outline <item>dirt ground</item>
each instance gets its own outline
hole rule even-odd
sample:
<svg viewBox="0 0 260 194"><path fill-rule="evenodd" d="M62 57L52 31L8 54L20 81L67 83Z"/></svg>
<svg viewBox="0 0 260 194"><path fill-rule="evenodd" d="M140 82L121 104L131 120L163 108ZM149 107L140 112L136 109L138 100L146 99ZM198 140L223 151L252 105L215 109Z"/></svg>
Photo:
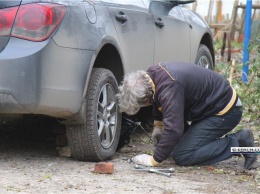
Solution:
<svg viewBox="0 0 260 194"><path fill-rule="evenodd" d="M0 194L16 193L31 194L39 193L50 194L54 193L79 194L83 193L91 194L98 193L109 194L118 193L123 194L134 193L147 194L145 193L158 194L187 193L230 193L234 194L249 193L260 193L260 172L259 157L255 169L248 171L242 170L243 162L243 158L233 158L223 162L210 166L200 166L184 167L176 166L170 158L162 163L160 168L175 168L172 178L152 173L133 171L134 165L129 159L138 154L145 153L152 153L153 147L145 133L141 130L136 130L131 137L130 143L119 150L111 161L114 165L114 174L109 175L93 173L95 163L89 162L79 162L72 158L63 157L59 157L56 150L56 141L55 134L52 132L55 127L52 123L30 120L25 123L23 122L0 125Z"/></svg>

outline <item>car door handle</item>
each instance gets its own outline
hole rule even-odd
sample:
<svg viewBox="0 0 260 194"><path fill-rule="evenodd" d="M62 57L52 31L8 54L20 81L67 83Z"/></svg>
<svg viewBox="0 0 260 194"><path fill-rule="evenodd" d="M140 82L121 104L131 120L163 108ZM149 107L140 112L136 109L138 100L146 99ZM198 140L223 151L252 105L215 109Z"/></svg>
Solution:
<svg viewBox="0 0 260 194"><path fill-rule="evenodd" d="M127 16L123 13L120 13L115 16L118 21L122 23L126 22L128 20Z"/></svg>
<svg viewBox="0 0 260 194"><path fill-rule="evenodd" d="M155 21L155 25L161 28L164 26L164 23L161 18L159 18Z"/></svg>

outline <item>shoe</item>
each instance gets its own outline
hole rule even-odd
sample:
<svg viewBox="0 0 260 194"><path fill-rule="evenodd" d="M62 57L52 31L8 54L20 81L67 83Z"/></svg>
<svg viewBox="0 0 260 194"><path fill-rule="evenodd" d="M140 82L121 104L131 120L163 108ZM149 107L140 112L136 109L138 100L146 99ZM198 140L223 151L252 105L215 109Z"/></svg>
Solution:
<svg viewBox="0 0 260 194"><path fill-rule="evenodd" d="M254 147L254 138L252 133L251 130L247 129L243 129L235 134L237 136L239 144L239 147ZM257 158L257 155L255 154L243 154L244 158L245 158L244 167L246 169L250 169L253 165L255 162Z"/></svg>
<svg viewBox="0 0 260 194"><path fill-rule="evenodd" d="M242 130L236 133L235 133L238 139L239 145L241 147L254 147L254 138L252 133L251 130L247 129L242 129Z"/></svg>
<svg viewBox="0 0 260 194"><path fill-rule="evenodd" d="M248 170L252 168L257 159L257 155L255 154L244 154L245 160L244 165L244 169L247 169Z"/></svg>

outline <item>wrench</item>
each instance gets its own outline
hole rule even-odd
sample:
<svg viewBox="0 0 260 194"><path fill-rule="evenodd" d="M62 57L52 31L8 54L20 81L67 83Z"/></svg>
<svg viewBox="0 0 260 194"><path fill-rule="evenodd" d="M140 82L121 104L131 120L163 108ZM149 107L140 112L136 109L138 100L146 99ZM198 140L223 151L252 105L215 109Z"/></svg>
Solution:
<svg viewBox="0 0 260 194"><path fill-rule="evenodd" d="M172 173L166 173L170 171L171 172L173 172L173 168L167 169L159 169L149 168L145 168L141 166L137 165L135 165L134 167L135 169L133 170L138 171L148 172L155 173L161 175L168 176L166 177L171 177L172 175ZM166 172L164 172L160 171L162 170Z"/></svg>
<svg viewBox="0 0 260 194"><path fill-rule="evenodd" d="M163 168L150 168L144 167L140 165L137 164L133 166L135 167L133 168L138 169L154 169L158 171L164 172L168 172L172 173L176 170L173 168L167 168L169 169Z"/></svg>
<svg viewBox="0 0 260 194"><path fill-rule="evenodd" d="M149 169L134 169L134 171L138 171L147 172L155 173L161 175L168 176L166 177L171 177L172 175L172 173L168 173L159 171L155 169L151 169L153 168Z"/></svg>

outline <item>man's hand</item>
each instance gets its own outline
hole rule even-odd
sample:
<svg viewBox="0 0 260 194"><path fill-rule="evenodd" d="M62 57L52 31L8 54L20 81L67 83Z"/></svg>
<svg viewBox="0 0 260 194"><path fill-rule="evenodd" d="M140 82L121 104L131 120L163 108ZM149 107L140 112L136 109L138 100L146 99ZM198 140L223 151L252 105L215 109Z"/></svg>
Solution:
<svg viewBox="0 0 260 194"><path fill-rule="evenodd" d="M154 127L153 130L152 135L153 145L156 146L160 140L163 130L163 127Z"/></svg>
<svg viewBox="0 0 260 194"><path fill-rule="evenodd" d="M140 165L149 166L157 166L160 164L154 160L153 156L146 154L140 154L142 155L138 155L133 158L132 159L133 162Z"/></svg>

